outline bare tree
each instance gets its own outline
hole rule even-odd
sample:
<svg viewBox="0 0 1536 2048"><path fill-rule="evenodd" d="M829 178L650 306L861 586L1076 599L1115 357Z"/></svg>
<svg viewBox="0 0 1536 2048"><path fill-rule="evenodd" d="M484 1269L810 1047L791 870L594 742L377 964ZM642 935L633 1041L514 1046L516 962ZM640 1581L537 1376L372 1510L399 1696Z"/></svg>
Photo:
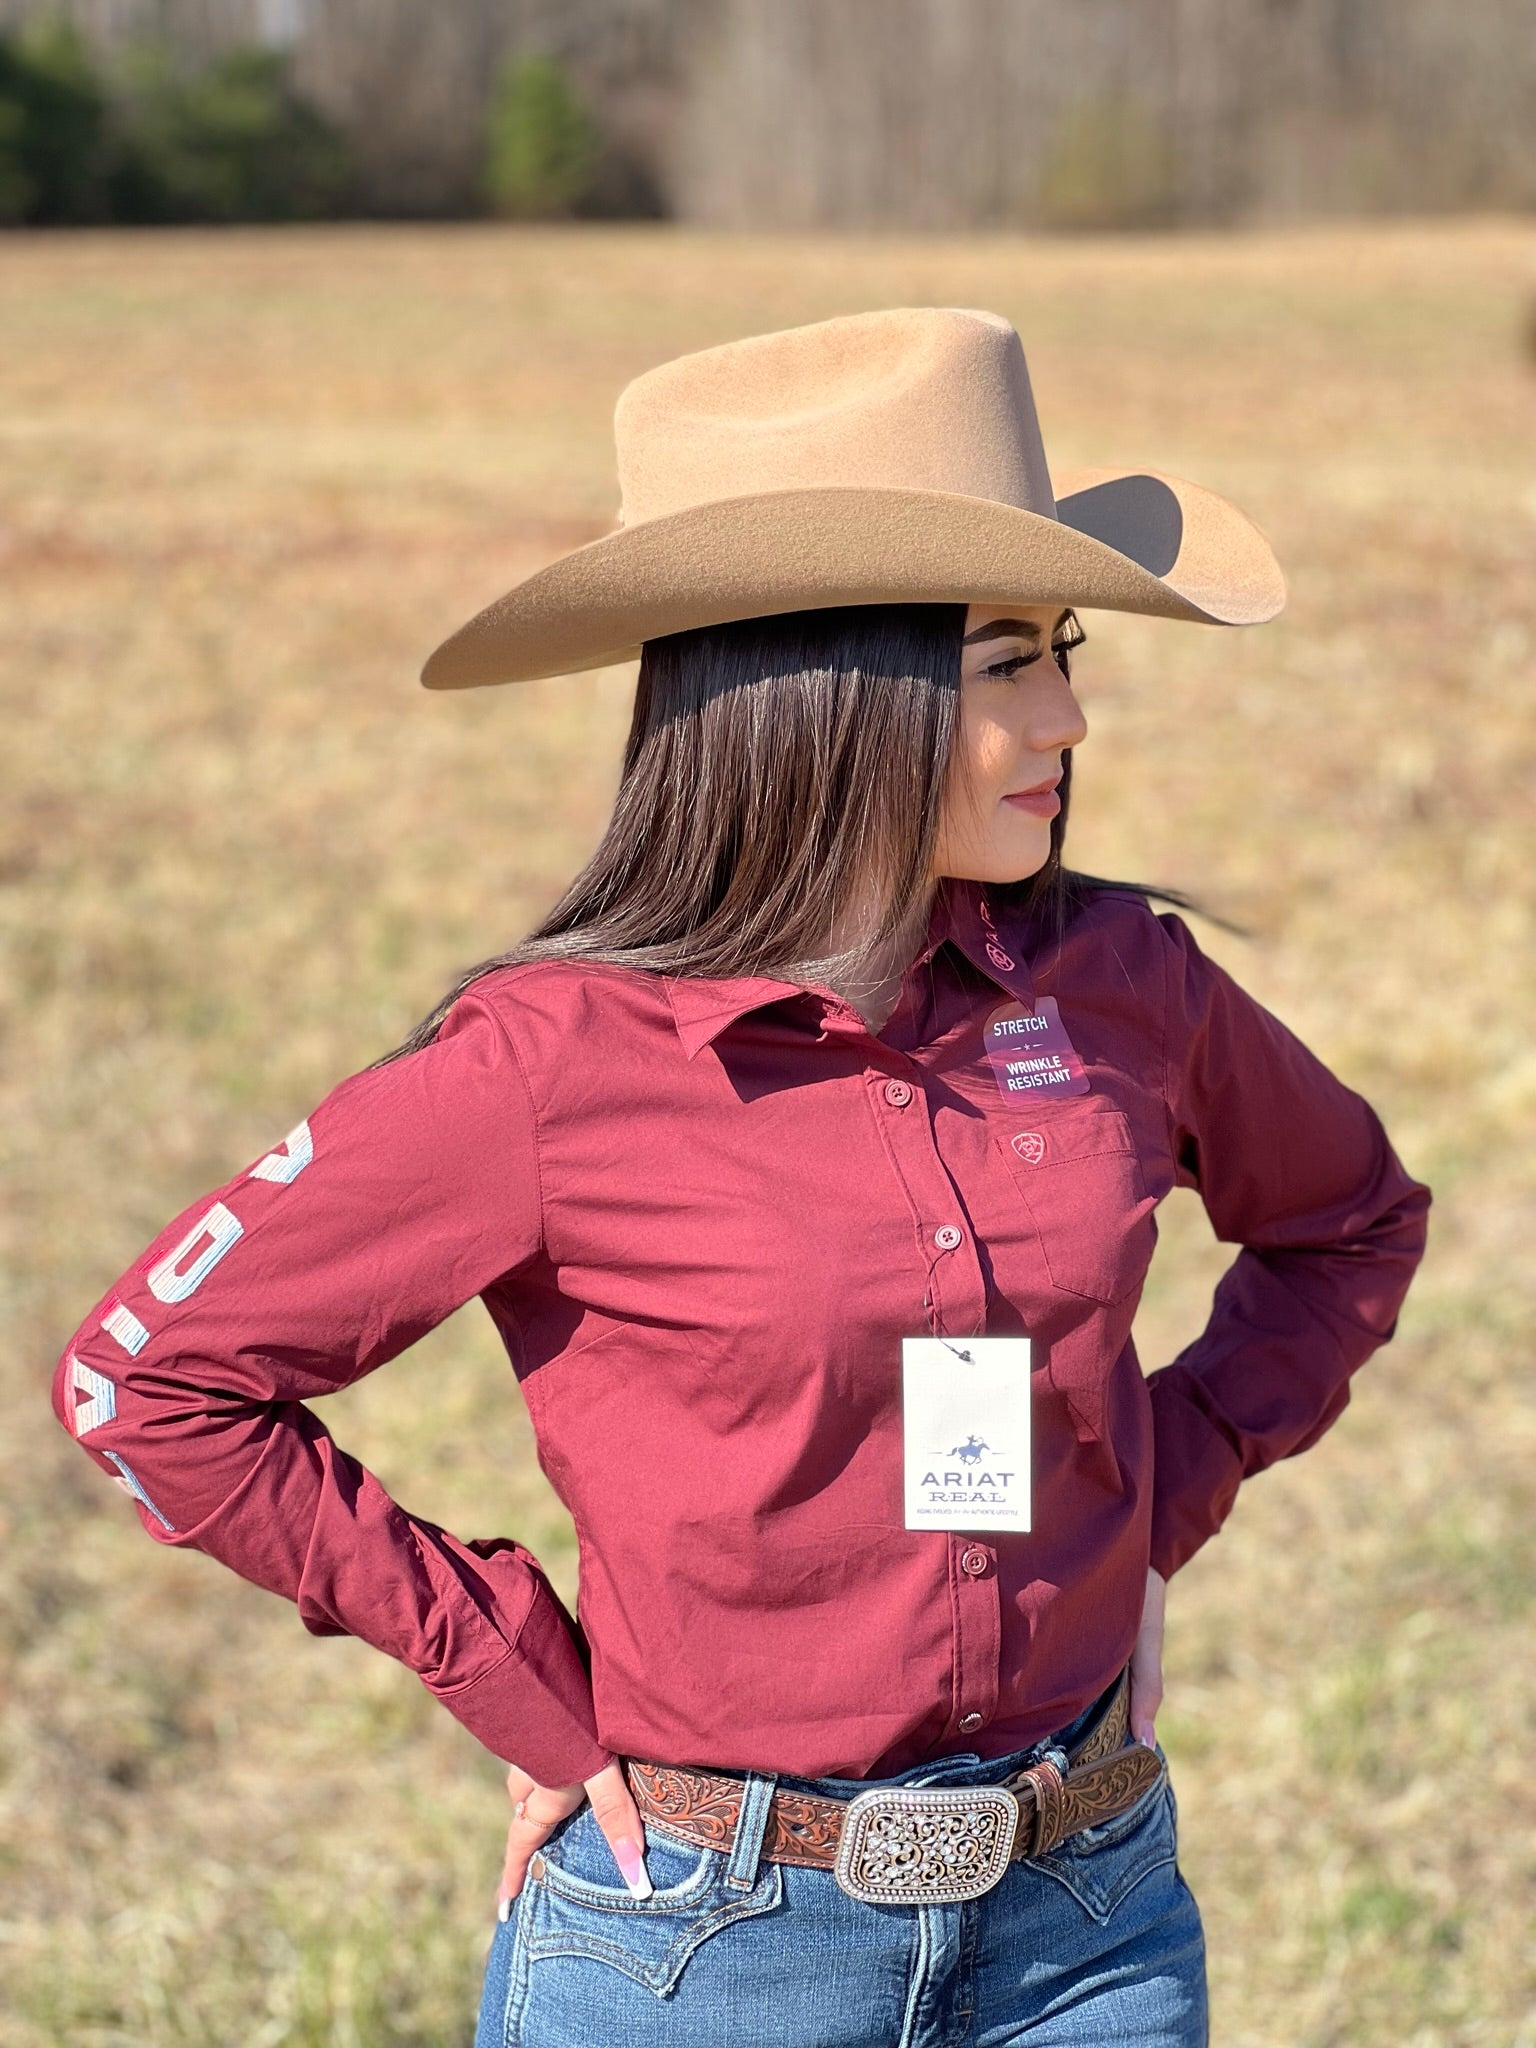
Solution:
<svg viewBox="0 0 1536 2048"><path fill-rule="evenodd" d="M555 53L592 104L609 141L602 198L617 210L662 210L715 225L850 226L1127 225L1536 204L1536 0L1072 0L729 0L228 0L63 0L63 10L101 45L155 33L199 56L255 39L291 47L298 80L351 137L370 204L383 211L458 210L477 202L485 112L497 67L509 50ZM36 0L0 0L0 23L36 12Z"/></svg>

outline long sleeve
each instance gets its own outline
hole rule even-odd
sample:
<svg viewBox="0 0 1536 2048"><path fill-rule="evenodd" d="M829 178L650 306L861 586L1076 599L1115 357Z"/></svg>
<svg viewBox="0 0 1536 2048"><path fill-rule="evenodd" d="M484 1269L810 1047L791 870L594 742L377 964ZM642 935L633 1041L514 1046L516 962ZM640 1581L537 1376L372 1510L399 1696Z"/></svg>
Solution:
<svg viewBox="0 0 1536 2048"><path fill-rule="evenodd" d="M1243 1247L1217 1289L1205 1331L1173 1363L1148 1377L1156 1432L1151 1563L1167 1577L1220 1528L1243 1479L1313 1444L1346 1407L1351 1374L1393 1333L1399 1308L1424 1248L1429 1190L1404 1172L1369 1104L1335 1078L1287 1029L1203 954L1180 918L1164 915L1167 966L1164 1092L1178 1183L1199 1191L1218 1238Z"/></svg>
<svg viewBox="0 0 1536 2048"><path fill-rule="evenodd" d="M85 1451L134 1496L143 1525L158 1541L203 1551L294 1602L311 1632L355 1634L405 1663L488 1748L548 1783L580 1782L610 1760L596 1738L588 1671L569 1617L532 1556L513 1541L466 1542L400 1508L367 1470L341 1450L303 1402L347 1385L399 1354L456 1308L538 1253L542 1238L536 1117L514 1046L488 1001L474 991L456 1004L437 1042L422 1051L343 1081L283 1143L173 1221L78 1329L54 1375L54 1409Z"/></svg>

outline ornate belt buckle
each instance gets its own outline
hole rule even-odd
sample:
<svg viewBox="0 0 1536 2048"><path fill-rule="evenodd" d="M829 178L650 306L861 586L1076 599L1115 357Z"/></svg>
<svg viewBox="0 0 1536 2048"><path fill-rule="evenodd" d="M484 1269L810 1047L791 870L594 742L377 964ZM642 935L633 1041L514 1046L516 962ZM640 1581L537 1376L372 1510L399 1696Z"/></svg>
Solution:
<svg viewBox="0 0 1536 2048"><path fill-rule="evenodd" d="M838 1884L851 1897L870 1904L916 1905L958 1903L983 1895L999 1881L1009 1865L1019 1816L1018 1801L1006 1787L870 1789L848 1802L834 1872Z"/></svg>

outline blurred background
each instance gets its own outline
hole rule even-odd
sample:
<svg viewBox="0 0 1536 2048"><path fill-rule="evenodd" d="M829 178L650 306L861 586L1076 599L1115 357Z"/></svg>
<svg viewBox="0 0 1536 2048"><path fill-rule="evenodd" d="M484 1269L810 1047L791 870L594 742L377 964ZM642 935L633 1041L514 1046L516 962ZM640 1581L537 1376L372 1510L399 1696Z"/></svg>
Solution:
<svg viewBox="0 0 1536 2048"><path fill-rule="evenodd" d="M74 0L40 13L35 0L0 0L0 218L33 222L461 215L481 211L667 218L722 227L1142 227L1536 205L1536 20L1530 0L1036 0L437 0Z"/></svg>
<svg viewBox="0 0 1536 2048"><path fill-rule="evenodd" d="M3 1466L0 1480L0 2042L7 2048L468 2048L506 1816L499 1770L403 1670L354 1642L309 1639L291 1609L198 1557L160 1549L52 1420L48 1376L75 1322L172 1213L281 1136L335 1082L393 1045L465 964L520 937L589 852L611 803L633 672L436 698L415 683L436 640L514 580L613 521L612 402L628 377L687 348L870 306L962 303L1004 312L1024 336L1051 465L1148 462L1231 495L1270 535L1292 584L1281 619L1240 633L1091 613L1075 671L1091 727L1073 786L1076 863L1187 887L1247 936L1201 922L1200 939L1379 1108L1409 1166L1435 1186L1430 1254L1393 1343L1361 1372L1351 1408L1312 1452L1261 1477L1171 1590L1164 1739L1180 1797L1181 1860L1205 1911L1222 2048L1530 2048L1536 2041L1535 1379L1536 1008L1536 43L1529 0L820 0L265 0L95 0L50 14L0 5L0 535ZM408 1505L468 1535L518 1535L574 1598L575 1546L476 1304L323 1412ZM1224 1260L1193 1197L1173 1196L1136 1338L1150 1370L1196 1333Z"/></svg>

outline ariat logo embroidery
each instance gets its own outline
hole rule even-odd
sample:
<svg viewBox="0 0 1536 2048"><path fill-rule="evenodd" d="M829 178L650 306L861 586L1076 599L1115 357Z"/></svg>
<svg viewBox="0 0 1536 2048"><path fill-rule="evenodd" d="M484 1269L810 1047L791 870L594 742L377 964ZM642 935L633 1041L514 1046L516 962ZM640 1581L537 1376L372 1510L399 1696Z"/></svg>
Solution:
<svg viewBox="0 0 1536 2048"><path fill-rule="evenodd" d="M136 1356L148 1340L149 1332L145 1325L119 1300L113 1300L101 1319L101 1327L131 1356Z"/></svg>
<svg viewBox="0 0 1536 2048"><path fill-rule="evenodd" d="M303 1120L287 1135L282 1149L268 1153L251 1169L248 1177L281 1184L291 1184L313 1159L313 1143L307 1120Z"/></svg>
<svg viewBox="0 0 1536 2048"><path fill-rule="evenodd" d="M163 1303L174 1304L189 1298L216 1264L224 1257L244 1232L241 1223L222 1203L216 1202L173 1251L160 1261L146 1276L150 1292Z"/></svg>
<svg viewBox="0 0 1536 2048"><path fill-rule="evenodd" d="M108 1377L96 1372L75 1355L71 1354L71 1385L78 1398L71 1421L74 1435L80 1439L98 1427L113 1420L116 1412L115 1383Z"/></svg>
<svg viewBox="0 0 1536 2048"><path fill-rule="evenodd" d="M126 1460L117 1451L107 1450L103 1453L118 1469L115 1483L137 1501L172 1535L176 1533L173 1525L150 1497Z"/></svg>
<svg viewBox="0 0 1536 2048"><path fill-rule="evenodd" d="M984 895L979 899L978 908L986 943L985 950L993 965L1003 971L1013 971L1016 963L1003 947L986 899Z"/></svg>
<svg viewBox="0 0 1536 2048"><path fill-rule="evenodd" d="M215 1201L175 1248L158 1260L144 1275L150 1295L169 1307L188 1300L244 1235L244 1224L224 1203ZM292 1184L315 1158L314 1140L307 1120L301 1120L288 1134L281 1146L263 1156L248 1172L245 1178L284 1187ZM137 1356L149 1341L152 1330L116 1296L103 1309L100 1327L130 1356ZM80 1432L111 1416L111 1407L81 1425ZM112 1382L93 1375L110 1400ZM140 1492L136 1495L162 1521L159 1510ZM91 1370L76 1362L76 1374Z"/></svg>
<svg viewBox="0 0 1536 2048"><path fill-rule="evenodd" d="M1017 1134L1011 1140L1012 1147L1024 1163L1031 1166L1039 1165L1044 1160L1047 1150L1045 1137L1039 1132L1030 1131Z"/></svg>

